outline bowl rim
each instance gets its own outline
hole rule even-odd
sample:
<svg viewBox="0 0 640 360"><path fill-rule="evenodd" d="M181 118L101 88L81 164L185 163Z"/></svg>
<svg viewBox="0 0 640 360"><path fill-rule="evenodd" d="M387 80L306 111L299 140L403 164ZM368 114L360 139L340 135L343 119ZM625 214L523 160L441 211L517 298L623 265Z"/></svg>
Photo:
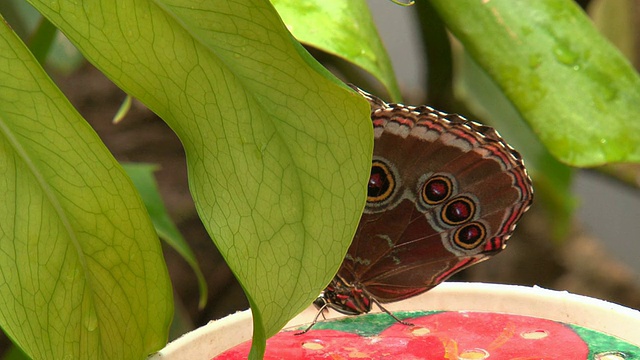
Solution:
<svg viewBox="0 0 640 360"><path fill-rule="evenodd" d="M563 291L550 290L535 286L531 287L516 285L494 284L488 283L446 282L423 294L401 301L383 305L391 311L432 310L455 311L472 311L493 312L529 316L577 325L614 336L640 347L640 311L602 300ZM148 359L210 359L234 346L251 339L252 331L251 310L245 310L214 321L190 332L173 341ZM296 327L310 323L317 313L317 308L310 306L288 322L285 328ZM331 310L327 315L326 319L345 317L341 314ZM381 312L375 306L371 313Z"/></svg>

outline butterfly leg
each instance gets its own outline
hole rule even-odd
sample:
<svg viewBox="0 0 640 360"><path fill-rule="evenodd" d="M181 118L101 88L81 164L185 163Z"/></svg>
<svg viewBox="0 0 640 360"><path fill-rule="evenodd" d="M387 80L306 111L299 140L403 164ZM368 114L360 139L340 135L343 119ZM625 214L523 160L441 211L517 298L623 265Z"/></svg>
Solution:
<svg viewBox="0 0 640 360"><path fill-rule="evenodd" d="M389 315L395 320L399 323L409 326L414 326L414 324L410 323L400 319L397 317L383 306L382 305L382 304L373 297L371 297L371 300L384 312Z"/></svg>
<svg viewBox="0 0 640 360"><path fill-rule="evenodd" d="M300 332L295 333L294 335L301 335L306 333L307 332L316 324L319 317L321 315L322 315L324 319L324 311L328 309L327 308L328 304L324 303L318 310L318 312L313 320L309 326L304 330Z"/></svg>

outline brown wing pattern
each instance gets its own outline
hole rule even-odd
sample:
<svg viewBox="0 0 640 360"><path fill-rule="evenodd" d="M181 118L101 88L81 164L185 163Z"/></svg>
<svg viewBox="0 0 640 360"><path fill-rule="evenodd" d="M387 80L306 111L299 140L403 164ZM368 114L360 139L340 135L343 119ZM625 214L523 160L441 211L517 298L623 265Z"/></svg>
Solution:
<svg viewBox="0 0 640 360"><path fill-rule="evenodd" d="M345 283L361 287L371 296L383 303L401 300L426 291L443 281L454 273L491 256L503 249L518 220L531 204L533 192L530 180L519 154L501 139L496 130L467 120L457 115L448 115L425 106L415 107L386 103L360 90L356 89L371 102L375 139L372 174L369 184L369 199L352 244L338 274Z"/></svg>

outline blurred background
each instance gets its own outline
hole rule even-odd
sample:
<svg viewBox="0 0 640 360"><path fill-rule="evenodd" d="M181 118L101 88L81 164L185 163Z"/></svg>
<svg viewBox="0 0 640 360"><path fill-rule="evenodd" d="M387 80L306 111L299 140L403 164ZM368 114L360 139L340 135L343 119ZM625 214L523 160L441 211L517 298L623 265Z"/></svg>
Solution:
<svg viewBox="0 0 640 360"><path fill-rule="evenodd" d="M506 251L487 262L482 263L455 276L453 281L476 281L540 286L604 299L640 310L640 166L622 165L616 168L580 170L575 173L571 194L566 194L571 216L561 232L541 201L534 201L534 206L523 218ZM209 289L208 302L202 310L198 308L198 282L189 265L171 248L163 244L164 251L175 291L176 307L173 336L177 336L191 329L234 312L249 308L242 290L211 241L197 215L188 188L184 155L180 142L166 124L135 100L125 118L116 125L112 121L126 95L89 64L79 60L53 69L55 80L73 104L91 124L117 159L121 162L145 162L159 165L156 177L162 196L170 215L191 247L206 278ZM398 6L387 0L368 0L380 34L391 57L406 104L429 104L434 95L425 91L428 65L422 47L422 31L414 8ZM637 67L640 56L640 1L631 0L580 2L604 33L615 42ZM459 113L473 119L473 114L459 104L445 102L442 111ZM615 170L616 176L606 175ZM628 174L624 180L620 173Z"/></svg>
<svg viewBox="0 0 640 360"><path fill-rule="evenodd" d="M625 185L611 180L597 171L578 171L574 179L572 194L575 199L576 225L601 241L614 258L632 269L636 275L640 273L640 192L637 187ZM380 34L390 55L398 81L407 100L424 98L425 80L428 75L428 64L423 54L420 26L412 9L401 7L389 1L369 0L369 4ZM599 29L623 50L637 67L640 56L639 18L640 14L640 2L635 0L623 0L611 1L579 1L580 5L587 10ZM636 186L639 180L638 167L628 166L636 171Z"/></svg>
<svg viewBox="0 0 640 360"><path fill-rule="evenodd" d="M536 285L607 299L640 309L640 190L640 165L620 165L617 170L629 173L630 183L625 183L609 177L604 169L578 170L574 175L572 188L569 196L574 215L566 238L554 241L549 231L553 224L544 224L544 216L538 213L542 209L534 205L531 212L526 215L507 251L491 261L470 269L458 278L481 281ZM425 59L419 19L411 9L398 6L390 1L368 0L376 24L389 54L406 102L412 104L431 95L425 93L429 64ZM576 1L590 16L600 31L621 50L638 69L640 54L640 0L615 0ZM453 109L439 109L449 113ZM529 242L539 237L539 242Z"/></svg>

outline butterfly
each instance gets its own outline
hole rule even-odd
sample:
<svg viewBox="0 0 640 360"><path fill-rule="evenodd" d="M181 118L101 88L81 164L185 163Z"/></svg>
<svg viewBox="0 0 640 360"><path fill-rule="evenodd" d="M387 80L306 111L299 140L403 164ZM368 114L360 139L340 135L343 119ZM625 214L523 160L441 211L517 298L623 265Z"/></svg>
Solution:
<svg viewBox="0 0 640 360"><path fill-rule="evenodd" d="M374 150L366 205L351 245L342 264L334 278L314 303L320 310L313 322L303 333L310 329L324 309L330 308L347 315L356 315L369 312L373 302L399 322L409 324L397 318L382 305L416 296L434 287L457 272L489 258L504 249L520 218L530 206L533 198L533 187L520 154L503 140L495 129L466 119L458 115L444 113L427 106L408 106L386 102L353 86L355 90L369 101L374 132Z"/></svg>

